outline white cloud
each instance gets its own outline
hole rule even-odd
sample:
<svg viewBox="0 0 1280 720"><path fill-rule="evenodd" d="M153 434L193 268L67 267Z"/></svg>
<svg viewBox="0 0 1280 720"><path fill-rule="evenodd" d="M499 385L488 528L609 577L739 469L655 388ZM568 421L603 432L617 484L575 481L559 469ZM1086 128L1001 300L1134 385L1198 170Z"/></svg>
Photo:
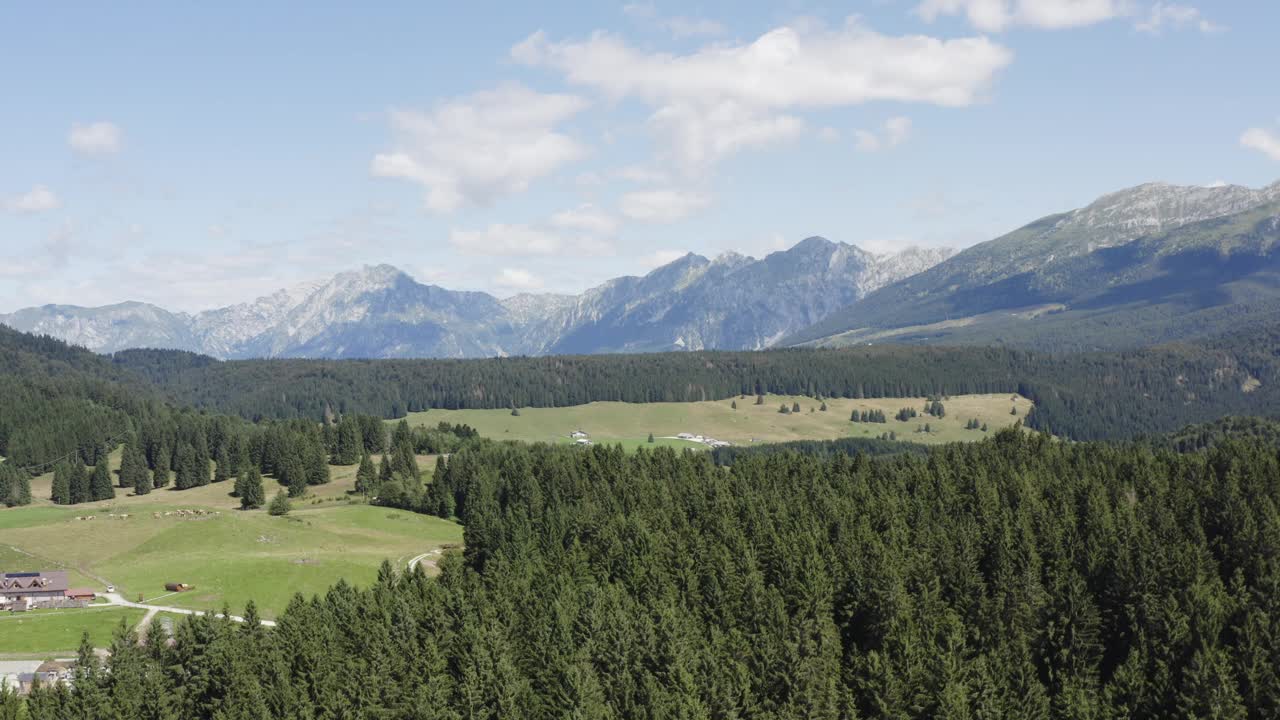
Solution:
<svg viewBox="0 0 1280 720"><path fill-rule="evenodd" d="M1240 139L1240 143L1243 147L1259 151L1274 160L1280 161L1280 136L1263 128L1250 128L1243 133Z"/></svg>
<svg viewBox="0 0 1280 720"><path fill-rule="evenodd" d="M1157 2L1142 19L1135 23L1135 28L1140 31L1152 34L1159 34L1166 26L1178 29L1189 27L1193 27L1203 33L1217 33L1226 29L1204 17L1199 9L1192 6Z"/></svg>
<svg viewBox="0 0 1280 720"><path fill-rule="evenodd" d="M100 121L87 124L74 124L68 136L68 143L72 149L80 153L88 155L113 154L119 152L122 146L122 132L118 125L110 122Z"/></svg>
<svg viewBox="0 0 1280 720"><path fill-rule="evenodd" d="M501 256L540 256L572 253L586 255L599 255L609 250L609 245L606 241L587 235L569 235L550 229L521 224L494 223L481 230L451 230L449 241L458 251L472 255Z"/></svg>
<svg viewBox="0 0 1280 720"><path fill-rule="evenodd" d="M682 16L665 17L659 14L656 8L650 3L632 3L623 6L623 12L634 19L658 25L677 38L702 37L719 36L725 34L726 28L720 23L711 19Z"/></svg>
<svg viewBox="0 0 1280 720"><path fill-rule="evenodd" d="M688 250L680 250L668 249L654 252L639 258L639 265L646 271L658 268L664 266L681 258L688 254Z"/></svg>
<svg viewBox="0 0 1280 720"><path fill-rule="evenodd" d="M582 98L565 94L542 94L520 86L508 86L451 100L430 112L392 111L391 124L398 138L395 150L374 156L370 170L375 176L405 179L425 186L427 208L437 212L449 212L467 204L483 204L503 195L524 192L532 182L584 156L585 149L569 136L555 129L589 104Z"/></svg>
<svg viewBox="0 0 1280 720"><path fill-rule="evenodd" d="M55 193L43 185L36 185L30 191L7 198L0 199L0 208L11 212L27 214L49 211L60 207L60 202Z"/></svg>
<svg viewBox="0 0 1280 720"><path fill-rule="evenodd" d="M638 184L663 184L671 181L668 173L655 168L639 165L631 165L622 168L614 173L617 178Z"/></svg>
<svg viewBox="0 0 1280 720"><path fill-rule="evenodd" d="M884 123L881 135L865 130L856 130L854 133L856 149L863 152L873 152L883 149L890 149L896 147L906 141L910 135L912 127L912 122L909 117L899 116L891 118Z"/></svg>
<svg viewBox="0 0 1280 720"><path fill-rule="evenodd" d="M688 216L710 204L710 197L702 193L671 190L634 191L623 195L620 202L620 210L622 214L631 219L644 222L663 223L673 222Z"/></svg>
<svg viewBox="0 0 1280 720"><path fill-rule="evenodd" d="M688 54L650 53L632 47L616 35L600 32L580 42L553 42L542 32L535 33L512 49L513 58L528 65L549 67L560 71L570 83L593 89L614 100L635 98L653 107L649 125L662 138L669 154L686 172L706 169L718 159L744 148L769 144L795 137L806 127L798 113L804 110L852 105L875 101L919 102L951 107L966 106L979 100L999 70L1011 62L1013 52L983 37L943 40L925 36L884 36L851 20L837 31L808 25L779 27L746 44L716 44Z"/></svg>
<svg viewBox="0 0 1280 720"><path fill-rule="evenodd" d="M1045 29L1062 29L1090 25L1120 17L1127 10L1124 0L923 0L914 12L929 23L944 15L964 15L974 27L985 32L1000 32L1016 25Z"/></svg>
<svg viewBox="0 0 1280 720"><path fill-rule="evenodd" d="M599 236L610 236L617 232L618 226L617 219L591 204L583 204L576 208L559 212L552 215L550 222L553 226L569 230L580 231Z"/></svg>
<svg viewBox="0 0 1280 720"><path fill-rule="evenodd" d="M542 280L525 269L511 268L503 268L497 276L493 278L493 283L500 288L523 291L532 291L541 289L544 285Z"/></svg>
<svg viewBox="0 0 1280 720"><path fill-rule="evenodd" d="M841 138L841 134L839 130L833 127L828 126L820 129L818 133L819 139L825 142L838 142Z"/></svg>

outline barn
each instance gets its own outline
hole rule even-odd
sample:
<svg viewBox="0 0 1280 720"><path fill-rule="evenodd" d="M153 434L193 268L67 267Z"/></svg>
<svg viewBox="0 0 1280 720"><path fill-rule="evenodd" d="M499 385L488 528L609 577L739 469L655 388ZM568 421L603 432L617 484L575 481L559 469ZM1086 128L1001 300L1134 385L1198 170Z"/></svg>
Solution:
<svg viewBox="0 0 1280 720"><path fill-rule="evenodd" d="M0 574L0 607L23 610L34 607L58 606L64 602L69 585L67 572L60 570L53 571L11 572Z"/></svg>

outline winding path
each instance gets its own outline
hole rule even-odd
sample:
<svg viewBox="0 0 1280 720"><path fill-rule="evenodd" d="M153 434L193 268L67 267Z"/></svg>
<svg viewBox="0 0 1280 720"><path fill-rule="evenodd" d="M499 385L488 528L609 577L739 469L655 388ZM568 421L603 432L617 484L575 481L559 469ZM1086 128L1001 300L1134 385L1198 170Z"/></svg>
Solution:
<svg viewBox="0 0 1280 720"><path fill-rule="evenodd" d="M120 606L147 610L148 614L144 619L144 623L158 612L165 612L177 614L202 616L209 613L196 610L128 601L118 593L107 593L102 596L107 599L109 604ZM276 625L275 621L265 619L260 621L263 626L273 627ZM245 622L243 617L229 614L228 618L236 622ZM223 614L214 612L213 617L222 618Z"/></svg>

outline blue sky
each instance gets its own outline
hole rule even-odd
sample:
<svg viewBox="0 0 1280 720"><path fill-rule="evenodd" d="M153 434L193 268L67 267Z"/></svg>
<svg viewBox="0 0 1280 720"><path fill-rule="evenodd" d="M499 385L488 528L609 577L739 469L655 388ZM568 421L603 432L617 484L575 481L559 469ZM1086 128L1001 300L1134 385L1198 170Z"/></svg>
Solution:
<svg viewBox="0 0 1280 720"><path fill-rule="evenodd" d="M1280 93L1275 92L1280 6L1273 3L1124 0L890 0L832 3L782 2L381 4L375 10L339 3L23 4L0 12L0 312L46 303L99 304L138 299L189 312L245 300L291 284L372 263L394 263L424 282L507 295L526 290L576 292L616 275L640 273L683 252L765 254L815 233L882 253L915 244L967 246L1113 190L1147 181L1262 186L1280 179Z"/></svg>

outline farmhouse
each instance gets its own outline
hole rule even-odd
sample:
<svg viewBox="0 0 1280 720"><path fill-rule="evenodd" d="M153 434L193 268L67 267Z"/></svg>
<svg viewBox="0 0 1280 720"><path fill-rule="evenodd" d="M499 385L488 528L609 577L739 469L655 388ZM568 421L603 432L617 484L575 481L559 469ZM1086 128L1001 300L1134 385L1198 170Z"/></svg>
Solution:
<svg viewBox="0 0 1280 720"><path fill-rule="evenodd" d="M576 440L584 439L589 437L589 434L584 431L580 430L576 430L569 436Z"/></svg>
<svg viewBox="0 0 1280 720"><path fill-rule="evenodd" d="M34 607L62 606L67 600L68 580L67 571L56 570L54 571L20 572L0 574L0 608L24 610Z"/></svg>

